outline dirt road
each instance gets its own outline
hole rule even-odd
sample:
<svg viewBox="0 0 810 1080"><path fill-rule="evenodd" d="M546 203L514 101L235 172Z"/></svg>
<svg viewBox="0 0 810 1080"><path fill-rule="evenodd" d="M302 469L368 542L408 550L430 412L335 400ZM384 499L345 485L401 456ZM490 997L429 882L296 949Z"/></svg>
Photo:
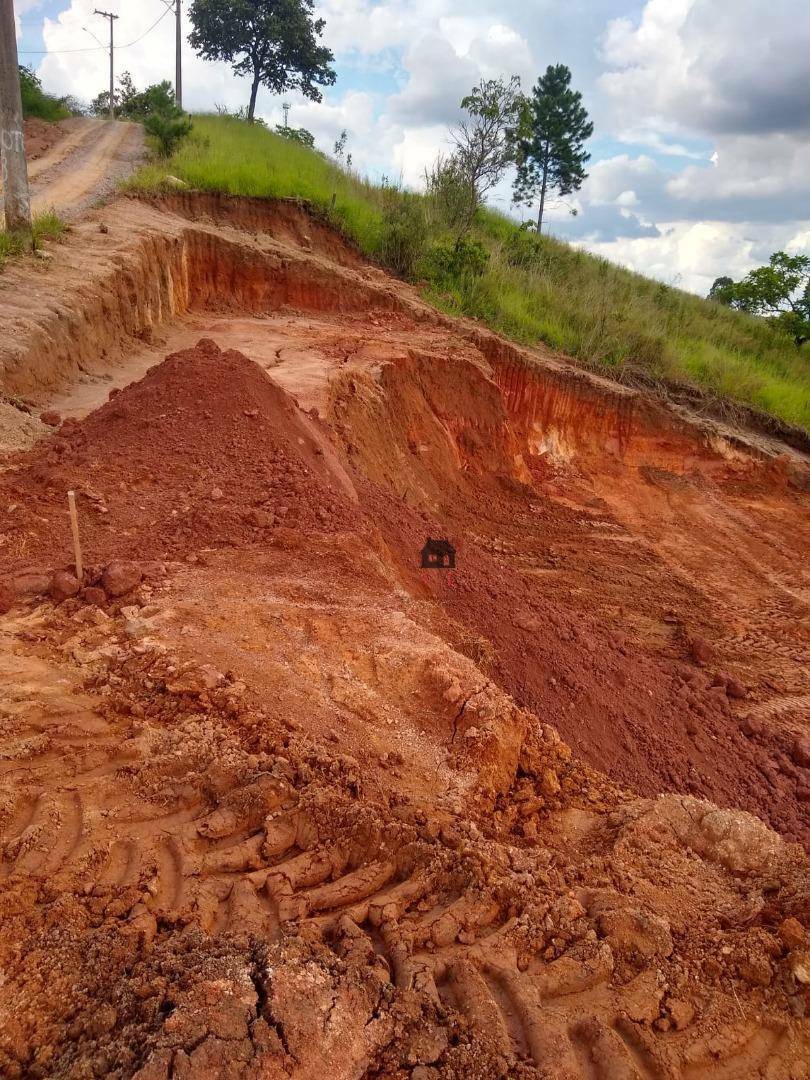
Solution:
<svg viewBox="0 0 810 1080"><path fill-rule="evenodd" d="M79 122L59 141L29 165L29 177L33 213L40 213L53 209L64 219L71 220L102 198L114 192L116 183L130 172L143 157L143 134L140 125L117 121L113 122L86 119Z"/></svg>
<svg viewBox="0 0 810 1080"><path fill-rule="evenodd" d="M185 196L153 205L126 199L80 221L47 266L12 265L0 285L0 367L7 443L40 440L0 469L0 954L0 1072L11 1077L318 1078L581 1080L806 1080L810 1075L810 828L810 657L808 459L798 451L694 418L541 353L529 355L475 326L442 318L296 207ZM65 492L77 492L87 576L74 580ZM447 537L457 550L456 571L420 570L426 537Z"/></svg>

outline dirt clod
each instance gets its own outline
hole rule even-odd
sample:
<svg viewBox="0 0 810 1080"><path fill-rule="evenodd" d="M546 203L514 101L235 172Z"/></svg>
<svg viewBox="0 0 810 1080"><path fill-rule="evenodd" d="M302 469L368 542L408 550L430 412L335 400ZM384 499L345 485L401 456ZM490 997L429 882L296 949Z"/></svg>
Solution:
<svg viewBox="0 0 810 1080"><path fill-rule="evenodd" d="M118 598L131 592L140 584L143 578L143 571L136 563L121 561L112 561L104 568L101 579L101 584L106 595L113 598Z"/></svg>
<svg viewBox="0 0 810 1080"><path fill-rule="evenodd" d="M793 761L799 766L803 768L810 768L810 736L802 736L796 740L793 747L792 754Z"/></svg>
<svg viewBox="0 0 810 1080"><path fill-rule="evenodd" d="M50 594L56 603L59 603L78 594L81 588L81 584L74 574L66 571L58 571L54 575L50 583Z"/></svg>

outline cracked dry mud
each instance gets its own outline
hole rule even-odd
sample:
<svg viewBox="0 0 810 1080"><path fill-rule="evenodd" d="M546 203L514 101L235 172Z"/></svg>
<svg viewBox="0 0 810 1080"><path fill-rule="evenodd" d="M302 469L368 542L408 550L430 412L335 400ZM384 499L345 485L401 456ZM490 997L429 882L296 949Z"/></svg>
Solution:
<svg viewBox="0 0 810 1080"><path fill-rule="evenodd" d="M0 281L2 385L15 402L3 414L7 454L0 477L0 1073L9 1077L586 1078L801 1080L810 1076L810 892L808 888L808 461L801 451L709 422L580 372L557 357L523 353L476 327L439 317L294 206L185 197L152 205L124 200L79 223L48 269L14 266ZM76 489L88 568L84 589L72 596L66 490ZM460 556L455 575L418 570L418 551L427 536L449 535ZM68 418L54 429L35 419L47 407Z"/></svg>

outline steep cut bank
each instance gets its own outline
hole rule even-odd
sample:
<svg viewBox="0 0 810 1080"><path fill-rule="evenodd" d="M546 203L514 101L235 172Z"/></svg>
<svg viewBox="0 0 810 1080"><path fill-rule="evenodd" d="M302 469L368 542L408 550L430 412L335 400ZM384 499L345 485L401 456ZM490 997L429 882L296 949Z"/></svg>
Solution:
<svg viewBox="0 0 810 1080"><path fill-rule="evenodd" d="M750 676L739 669L732 677L707 643L703 660L692 640L708 630L699 617L712 618L708 606L648 550L637 551L638 538L628 535L598 493L603 482L614 490L630 483L630 503L647 501L648 476L668 478L694 510L695 488L713 500L722 495L721 483L763 473L760 462L720 458L710 443L688 442L683 431L656 431L634 419L633 405L608 417L603 400L602 423L587 424L588 395L579 402L583 425L571 425L569 447L549 435L552 451L527 438L519 412L515 424L497 386L498 373L461 354L454 357L410 351L371 370L342 372L334 381L330 415L351 463L374 482L362 491L410 587L430 598L488 649L490 671L518 702L552 724L590 764L644 795L663 790L698 792L722 805L746 807L791 837L809 840L803 806L805 785L790 736L769 747L753 740L737 718ZM610 595L618 582L622 604L640 609L646 603L636 596L640 581L653 588L660 582L657 641L639 640L633 619ZM418 572L418 553L426 536L448 535L457 549L458 572L444 575ZM558 589L567 565L590 563L589 591ZM553 496L560 488L573 498L589 487L582 505L560 505ZM548 426L559 434L571 418L564 410ZM807 622L807 607L798 601L797 627ZM582 482L596 464L600 485ZM548 550L562 538L568 550L563 555ZM797 510L806 503L799 493L788 497ZM610 540L604 546L593 526L602 526ZM626 420L625 438L616 422ZM795 659L805 654L797 641Z"/></svg>

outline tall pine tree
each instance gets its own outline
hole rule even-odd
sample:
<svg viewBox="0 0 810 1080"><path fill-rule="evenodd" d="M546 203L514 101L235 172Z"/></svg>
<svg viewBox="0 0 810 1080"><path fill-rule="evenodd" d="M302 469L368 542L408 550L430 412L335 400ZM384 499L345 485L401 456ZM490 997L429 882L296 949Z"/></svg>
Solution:
<svg viewBox="0 0 810 1080"><path fill-rule="evenodd" d="M553 193L563 197L579 190L587 175L583 167L591 156L584 150L584 143L593 134L593 126L583 105L581 94L570 89L571 73L567 66L560 64L548 67L544 75L539 78L529 98L525 102L517 134L517 175L514 186L514 202L531 203L539 196L537 231L541 232L547 197Z"/></svg>

